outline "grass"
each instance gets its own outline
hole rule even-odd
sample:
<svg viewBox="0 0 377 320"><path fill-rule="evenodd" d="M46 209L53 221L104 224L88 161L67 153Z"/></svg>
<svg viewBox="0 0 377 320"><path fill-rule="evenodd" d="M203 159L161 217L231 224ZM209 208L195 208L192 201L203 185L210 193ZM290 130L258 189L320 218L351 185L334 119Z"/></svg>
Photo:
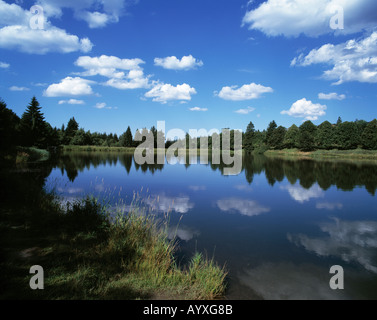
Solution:
<svg viewBox="0 0 377 320"><path fill-rule="evenodd" d="M308 152L304 152L297 149L284 149L282 150L269 150L264 153L267 156L279 156L300 158L319 159L338 159L361 160L377 160L377 151L375 150L353 149L355 150L339 150L335 149L331 150L319 150Z"/></svg>
<svg viewBox="0 0 377 320"><path fill-rule="evenodd" d="M62 147L62 151L77 152L83 151L94 152L114 152L133 153L135 150L135 148L122 147L118 147L98 146L81 146L69 145L65 145L63 146Z"/></svg>
<svg viewBox="0 0 377 320"><path fill-rule="evenodd" d="M9 219L2 219L0 226L3 238L3 254L5 258L1 264L2 272L0 299L214 299L223 297L225 293L225 283L226 271L215 263L213 259L204 258L202 254L196 252L188 266L178 267L174 257L176 242L167 238L167 221L157 219L139 206L131 206L131 210L125 215L119 212L115 216L102 204L93 198L88 198L61 206L54 195L46 195L39 205L39 210L18 211L17 216L8 211L3 212ZM29 286L30 275L29 268L35 264L43 266L45 274L45 290L31 290Z"/></svg>

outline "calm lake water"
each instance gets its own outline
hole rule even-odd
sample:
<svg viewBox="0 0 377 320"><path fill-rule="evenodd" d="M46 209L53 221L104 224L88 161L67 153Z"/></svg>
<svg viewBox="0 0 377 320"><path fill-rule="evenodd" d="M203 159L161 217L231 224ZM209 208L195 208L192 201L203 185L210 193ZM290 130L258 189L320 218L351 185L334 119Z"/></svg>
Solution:
<svg viewBox="0 0 377 320"><path fill-rule="evenodd" d="M144 206L153 208L153 212L162 217L169 211L170 221L169 237L176 235L179 241L177 257L179 263L185 264L196 249L214 258L220 265L226 264L229 275L228 299L377 299L377 165L347 162L301 160L295 161L267 158L263 156L244 156L242 173L234 176L223 176L223 165L186 165L182 164L148 165L139 166L135 163L132 154L73 153L62 156L52 170L47 180L47 187L55 190L65 200L69 201L90 194L107 199L113 207L122 202L126 211L136 193ZM332 275L329 271L332 265L341 265L344 270L344 290L332 290L328 284Z"/></svg>

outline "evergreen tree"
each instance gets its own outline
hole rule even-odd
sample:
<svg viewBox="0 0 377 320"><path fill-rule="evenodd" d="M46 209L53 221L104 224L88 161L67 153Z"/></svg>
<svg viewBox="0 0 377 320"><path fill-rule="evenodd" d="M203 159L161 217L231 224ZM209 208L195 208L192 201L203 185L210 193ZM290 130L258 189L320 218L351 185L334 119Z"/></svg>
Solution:
<svg viewBox="0 0 377 320"><path fill-rule="evenodd" d="M72 140L79 128L79 124L78 123L73 116L69 121L65 130L64 140L64 144L68 145L71 144L71 140Z"/></svg>
<svg viewBox="0 0 377 320"><path fill-rule="evenodd" d="M277 126L276 122L274 120L270 122L267 129L266 136L266 144L269 146L271 146L271 141L272 143L271 138L272 136L274 131L276 130Z"/></svg>
<svg viewBox="0 0 377 320"><path fill-rule="evenodd" d="M315 143L315 139L317 128L310 120L309 120L303 123L299 128L299 148L305 151L310 151L314 149Z"/></svg>
<svg viewBox="0 0 377 320"><path fill-rule="evenodd" d="M359 137L357 133L357 128L355 123L353 122L341 122L336 128L336 134L337 140L336 142L339 148L344 150L348 150L357 148L360 141Z"/></svg>
<svg viewBox="0 0 377 320"><path fill-rule="evenodd" d="M44 149L47 145L47 128L44 116L42 112L41 113L41 108L35 96L34 96L31 101L26 110L23 114L20 122L22 138L21 144L27 146L36 146Z"/></svg>
<svg viewBox="0 0 377 320"><path fill-rule="evenodd" d="M364 149L373 150L377 150L377 121L375 118L374 120L368 123L363 132L361 138L361 142L362 146Z"/></svg>
<svg viewBox="0 0 377 320"><path fill-rule="evenodd" d="M284 140L286 133L286 128L282 127L284 126L280 126L274 130L273 131L269 139L269 146L274 149L281 149L283 148Z"/></svg>
<svg viewBox="0 0 377 320"><path fill-rule="evenodd" d="M253 141L255 133L255 128L253 123L251 122L250 122L247 127L244 136L244 147L246 151L252 151L253 149Z"/></svg>
<svg viewBox="0 0 377 320"><path fill-rule="evenodd" d="M317 147L323 149L330 149L334 146L335 142L335 134L333 126L330 122L326 121L325 121L319 125L318 128L316 136L315 141Z"/></svg>
<svg viewBox="0 0 377 320"><path fill-rule="evenodd" d="M283 143L286 148L298 148L299 144L299 129L294 123L287 131L285 135L285 137Z"/></svg>

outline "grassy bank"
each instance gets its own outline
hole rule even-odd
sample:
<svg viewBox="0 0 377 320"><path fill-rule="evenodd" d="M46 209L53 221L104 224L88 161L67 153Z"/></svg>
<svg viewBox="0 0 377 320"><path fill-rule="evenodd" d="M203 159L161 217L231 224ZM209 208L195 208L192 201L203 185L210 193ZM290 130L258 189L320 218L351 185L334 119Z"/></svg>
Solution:
<svg viewBox="0 0 377 320"><path fill-rule="evenodd" d="M62 146L62 151L73 152L83 152L81 151L90 152L114 152L133 153L135 150L135 148L117 147L96 146L84 146L68 145L64 145L66 146Z"/></svg>
<svg viewBox="0 0 377 320"><path fill-rule="evenodd" d="M38 200L38 208L20 208L16 211L6 208L1 208L1 220L0 226L2 238L1 258L1 299L213 299L223 297L225 290L225 280L226 272L213 261L198 253L193 256L189 265L182 267L178 266L174 258L175 242L167 240L166 221L157 221L141 208L135 205L128 214L110 218L110 211L95 199L91 198L62 205L54 195L46 195ZM29 283L31 276L28 271L32 265L39 265L44 268L45 290L30 290Z"/></svg>
<svg viewBox="0 0 377 320"><path fill-rule="evenodd" d="M343 160L341 159L350 160L377 160L377 151L373 150L372 151L368 150L359 149L351 150L319 150L308 152L304 152L297 149L284 149L282 150L269 150L264 153L264 155L269 156L279 156L296 158L301 159L336 159Z"/></svg>

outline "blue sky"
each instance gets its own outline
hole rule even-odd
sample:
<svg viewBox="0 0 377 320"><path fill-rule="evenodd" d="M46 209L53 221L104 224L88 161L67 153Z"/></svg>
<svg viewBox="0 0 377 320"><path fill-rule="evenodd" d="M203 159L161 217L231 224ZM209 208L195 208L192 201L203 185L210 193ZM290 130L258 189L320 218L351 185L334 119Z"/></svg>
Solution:
<svg viewBox="0 0 377 320"><path fill-rule="evenodd" d="M272 119L287 128L294 123L298 125L308 119L319 125L324 119L335 123L339 115L344 120L364 119L370 121L376 117L377 79L377 5L376 0L270 0L266 1L230 0L132 0L0 1L0 96L20 117L34 94L37 98L48 122L59 128L73 116L85 130L122 134L129 124L134 132L138 128L156 126L158 121L165 120L167 130L174 128L189 129L235 128L244 130L251 120L259 130L265 129ZM38 14L33 5L43 9L44 22L37 20Z"/></svg>

